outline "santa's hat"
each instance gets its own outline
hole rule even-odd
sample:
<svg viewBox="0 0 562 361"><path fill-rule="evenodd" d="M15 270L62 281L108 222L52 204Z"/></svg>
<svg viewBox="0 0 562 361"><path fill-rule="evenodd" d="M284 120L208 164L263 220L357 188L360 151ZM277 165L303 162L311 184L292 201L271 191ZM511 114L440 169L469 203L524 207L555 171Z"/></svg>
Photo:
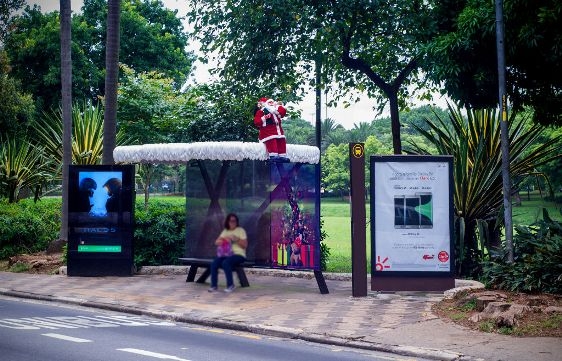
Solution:
<svg viewBox="0 0 562 361"><path fill-rule="evenodd" d="M269 100L267 98L263 97L262 97L257 101L261 103L265 103Z"/></svg>

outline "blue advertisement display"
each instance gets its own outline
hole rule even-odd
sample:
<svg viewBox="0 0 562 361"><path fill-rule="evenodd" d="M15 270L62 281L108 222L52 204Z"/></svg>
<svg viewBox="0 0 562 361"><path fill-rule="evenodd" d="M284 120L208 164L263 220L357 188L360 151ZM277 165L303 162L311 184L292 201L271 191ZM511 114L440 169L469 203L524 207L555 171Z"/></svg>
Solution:
<svg viewBox="0 0 562 361"><path fill-rule="evenodd" d="M132 275L133 267L133 246L132 241L134 217L134 165L108 166L99 165L93 166L77 166L70 166L69 177L68 264L68 276L79 276Z"/></svg>

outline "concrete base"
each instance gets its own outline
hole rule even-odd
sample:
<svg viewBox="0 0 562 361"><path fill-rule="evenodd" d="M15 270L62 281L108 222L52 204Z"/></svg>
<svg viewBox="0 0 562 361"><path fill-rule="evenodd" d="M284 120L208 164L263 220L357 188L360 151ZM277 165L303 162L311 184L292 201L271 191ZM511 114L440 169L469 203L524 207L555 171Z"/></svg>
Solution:
<svg viewBox="0 0 562 361"><path fill-rule="evenodd" d="M451 277L450 278L442 277L399 277L371 277L371 290L375 291L445 291L455 287L455 279Z"/></svg>

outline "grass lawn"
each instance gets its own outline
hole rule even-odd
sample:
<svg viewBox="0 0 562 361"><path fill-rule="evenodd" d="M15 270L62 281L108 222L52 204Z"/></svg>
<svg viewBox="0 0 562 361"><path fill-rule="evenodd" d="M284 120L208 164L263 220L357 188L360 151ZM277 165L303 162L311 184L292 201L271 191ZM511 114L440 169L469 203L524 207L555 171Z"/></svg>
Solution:
<svg viewBox="0 0 562 361"><path fill-rule="evenodd" d="M324 222L324 228L327 233L327 238L326 243L330 248L331 254L327 264L328 272L351 272L351 229L350 206L349 202L336 198L323 198L321 201L321 212ZM513 206L513 219L514 225L530 225L538 220L542 219L542 211L543 207L547 209L551 218L562 221L562 205L548 202L541 198L538 192L530 193L530 200L528 200L526 192L521 195L522 206ZM367 235L367 256L368 272L370 272L370 254L371 250L370 233L370 205L368 201L366 204L367 222L366 237ZM151 202L165 201L180 204L184 204L185 198L181 196L151 195ZM141 195L137 195L137 202L141 202Z"/></svg>
<svg viewBox="0 0 562 361"><path fill-rule="evenodd" d="M327 264L328 272L351 272L351 229L350 204L346 201L338 199L322 199L321 204L321 212L324 222L324 228L327 233L327 238L326 243L330 248L331 254ZM538 192L530 193L530 201L524 193L521 198L522 202L521 206L513 206L512 209L514 225L530 225L538 220L542 219L542 209L546 207L551 218L562 221L562 205L552 202L548 202L541 198ZM367 256L368 272L370 272L370 217L370 205L367 201L366 207L367 213Z"/></svg>

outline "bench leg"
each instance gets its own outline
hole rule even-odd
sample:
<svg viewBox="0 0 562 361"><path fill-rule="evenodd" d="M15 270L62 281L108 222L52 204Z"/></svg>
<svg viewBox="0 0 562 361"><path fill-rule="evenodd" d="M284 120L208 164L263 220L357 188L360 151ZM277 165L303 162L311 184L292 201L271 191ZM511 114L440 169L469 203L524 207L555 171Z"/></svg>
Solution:
<svg viewBox="0 0 562 361"><path fill-rule="evenodd" d="M241 287L249 287L249 283L247 278L243 267L236 267L236 269L235 269L241 285Z"/></svg>
<svg viewBox="0 0 562 361"><path fill-rule="evenodd" d="M198 279L196 282L199 283L205 283L207 278L210 276L211 270L210 272L210 267L207 267L203 273Z"/></svg>
<svg viewBox="0 0 562 361"><path fill-rule="evenodd" d="M197 272L198 266L192 265L189 268L188 274L187 277L186 282L194 282L195 276Z"/></svg>

